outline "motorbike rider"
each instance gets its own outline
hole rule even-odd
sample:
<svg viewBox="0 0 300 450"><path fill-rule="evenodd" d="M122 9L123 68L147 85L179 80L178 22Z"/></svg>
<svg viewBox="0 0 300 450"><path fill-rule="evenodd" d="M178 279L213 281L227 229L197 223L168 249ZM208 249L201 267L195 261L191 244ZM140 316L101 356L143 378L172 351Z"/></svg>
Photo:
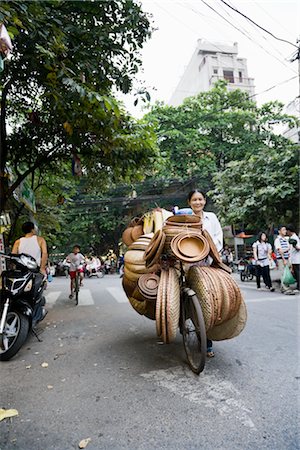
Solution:
<svg viewBox="0 0 300 450"><path fill-rule="evenodd" d="M48 257L47 245L44 238L36 235L36 229L34 223L29 221L22 224L22 229L24 236L16 240L13 245L12 252L14 254L19 254L24 253L29 255L33 257L37 262L40 268L40 274L36 274L36 281L37 285L41 285L41 284L46 278L46 268ZM41 302L36 305L32 320L33 322L33 327L39 321L43 319L48 312L42 307L44 306Z"/></svg>
<svg viewBox="0 0 300 450"><path fill-rule="evenodd" d="M83 265L85 261L85 256L80 253L80 246L78 245L74 245L72 253L71 253L66 257L66 261L70 263L69 273L70 277L70 293L69 298L72 299L74 294L76 273L77 271L79 272L80 282L80 286L83 286L84 269Z"/></svg>

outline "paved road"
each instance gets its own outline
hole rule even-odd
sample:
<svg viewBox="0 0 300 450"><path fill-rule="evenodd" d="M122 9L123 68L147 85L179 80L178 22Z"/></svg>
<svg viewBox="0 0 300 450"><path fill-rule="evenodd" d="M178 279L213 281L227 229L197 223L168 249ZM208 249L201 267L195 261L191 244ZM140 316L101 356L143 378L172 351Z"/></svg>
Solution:
<svg viewBox="0 0 300 450"><path fill-rule="evenodd" d="M299 296L284 296L277 292L257 291L253 282L241 283L248 309L248 321L245 331L235 339L215 343L216 358L207 361L205 371L198 377L188 369L180 336L170 345L162 345L155 335L155 323L137 314L130 306L124 295L119 276L113 275L98 279L88 279L80 292L79 306L75 307L72 301L68 300L68 279L55 278L46 292L49 313L41 327L43 343L31 337L16 357L6 363L1 363L1 377L0 408L17 408L20 416L0 422L0 450L63 450L76 449L83 438L91 438L87 450L106 449L188 449L222 450L245 449L300 449L297 433L299 404L297 389L300 377L297 361L297 317ZM45 361L49 367L41 367Z"/></svg>

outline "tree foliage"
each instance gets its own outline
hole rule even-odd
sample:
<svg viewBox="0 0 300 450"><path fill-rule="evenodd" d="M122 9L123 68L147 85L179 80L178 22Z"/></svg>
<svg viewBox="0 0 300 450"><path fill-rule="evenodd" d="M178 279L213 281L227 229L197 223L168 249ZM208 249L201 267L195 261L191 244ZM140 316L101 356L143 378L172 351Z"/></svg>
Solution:
<svg viewBox="0 0 300 450"><path fill-rule="evenodd" d="M156 176L163 176L167 179L193 180L194 185L204 190L210 190L223 222L228 224L233 222L247 226L258 227L276 222L276 217L287 218L291 215L296 219L297 173L297 149L290 141L274 131L274 123L280 126L291 127L298 125L296 118L283 113L283 105L276 101L260 106L250 99L247 93L239 90L228 91L225 82L220 81L209 91L187 99L179 107L171 107L160 104L155 105L145 118L154 126L158 137L157 140L163 163L156 167ZM257 211L263 211L258 218Z"/></svg>
<svg viewBox="0 0 300 450"><path fill-rule="evenodd" d="M214 186L213 197L220 214L228 223L240 225L245 224L249 227L256 230L268 228L270 231L281 223L291 222L297 224L299 216L298 166L298 155L294 145L285 144L281 149L265 146L241 161L231 161L224 170L217 173L214 178Z"/></svg>
<svg viewBox="0 0 300 450"><path fill-rule="evenodd" d="M129 91L140 63L139 50L151 33L151 26L147 16L133 0L109 0L105 2L50 0L37 2L15 1L3 1L0 6L0 22L4 23L13 40L13 52L11 58L5 61L5 68L0 77L1 102L0 133L1 179L1 208L5 208L7 199L22 180L39 168L52 172L61 161L70 160L74 153L79 154L87 174L91 173L91 179L106 185L108 181L141 175L155 154L154 135L149 126L142 121L136 121L129 117L111 93L114 87L125 93ZM5 171L8 163L16 175L14 183L9 187ZM11 130L7 136L7 122Z"/></svg>

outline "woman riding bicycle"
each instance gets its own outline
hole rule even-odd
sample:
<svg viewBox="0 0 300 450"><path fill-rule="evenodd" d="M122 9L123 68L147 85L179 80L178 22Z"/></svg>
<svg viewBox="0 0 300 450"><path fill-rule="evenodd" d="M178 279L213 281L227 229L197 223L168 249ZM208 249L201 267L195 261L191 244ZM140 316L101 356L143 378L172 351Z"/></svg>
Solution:
<svg viewBox="0 0 300 450"><path fill-rule="evenodd" d="M188 203L192 210L194 214L200 216L202 223L203 229L209 232L218 251L221 251L223 244L223 232L219 221L217 217L214 213L203 211L206 204L206 194L196 189L190 192L188 196ZM207 339L207 357L215 357L212 347L212 341ZM210 265L211 263L209 256L204 262L201 262L201 264L206 265Z"/></svg>

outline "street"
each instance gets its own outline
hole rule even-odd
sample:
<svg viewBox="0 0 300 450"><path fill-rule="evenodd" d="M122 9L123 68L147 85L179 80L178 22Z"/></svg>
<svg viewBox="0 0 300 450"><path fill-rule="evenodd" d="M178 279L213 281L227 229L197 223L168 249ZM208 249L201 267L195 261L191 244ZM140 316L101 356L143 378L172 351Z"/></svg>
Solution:
<svg viewBox="0 0 300 450"><path fill-rule="evenodd" d="M75 307L73 301L68 299L70 281L63 277L56 277L46 290L48 315L39 327L41 342L31 335L26 344L10 362L1 362L1 408L16 408L19 415L0 422L0 450L75 450L81 440L90 438L87 450L106 449L206 449L243 449L299 449L299 396L298 385L300 377L297 355L298 305L300 295L284 296L277 290L272 293L265 290L257 291L255 281L240 283L248 309L248 320L245 330L235 339L214 343L215 357L207 361L204 371L200 376L194 375L187 366L180 333L174 343L164 346L156 336L155 322L137 314L126 300L119 275L107 275L101 279L94 278L84 280L84 285L79 294L79 306Z"/></svg>

